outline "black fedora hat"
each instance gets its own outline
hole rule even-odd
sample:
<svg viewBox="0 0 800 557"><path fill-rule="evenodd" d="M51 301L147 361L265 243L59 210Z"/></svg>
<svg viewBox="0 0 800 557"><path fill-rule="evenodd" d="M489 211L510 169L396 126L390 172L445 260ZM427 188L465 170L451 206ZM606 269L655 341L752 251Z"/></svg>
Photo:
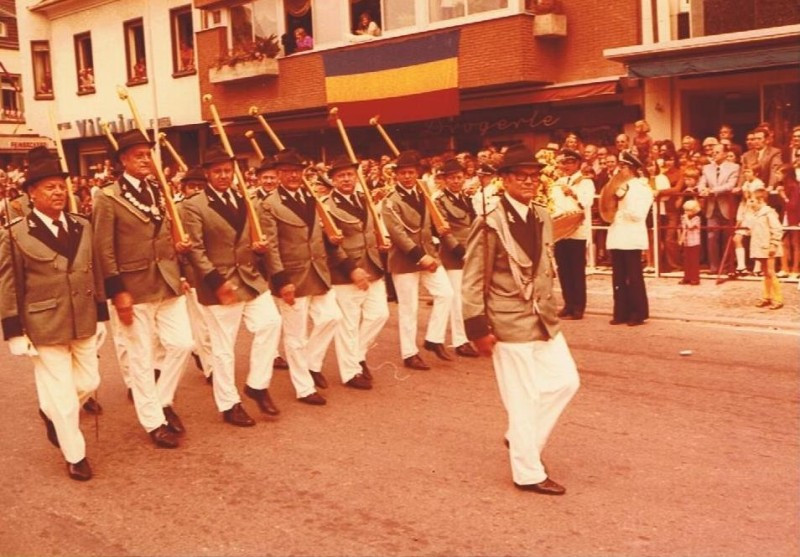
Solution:
<svg viewBox="0 0 800 557"><path fill-rule="evenodd" d="M502 164L498 168L498 172L506 172L515 167L528 167L543 168L547 165L536 160L533 152L527 147L521 144L509 147L504 156Z"/></svg>
<svg viewBox="0 0 800 557"><path fill-rule="evenodd" d="M350 169L356 169L359 165L359 163L353 163L350 158L344 155L335 157L331 162L331 165L327 172L328 176L331 177L337 172L341 170Z"/></svg>
<svg viewBox="0 0 800 557"><path fill-rule="evenodd" d="M445 175L461 172L464 172L464 168L458 160L454 158L451 158L446 161L438 173Z"/></svg>
<svg viewBox="0 0 800 557"><path fill-rule="evenodd" d="M188 170L181 179L181 183L196 182L201 182L205 183L207 180L205 174L201 166L195 166Z"/></svg>
<svg viewBox="0 0 800 557"><path fill-rule="evenodd" d="M268 170L274 170L276 165L275 158L267 154L262 160L260 164L256 170L257 174Z"/></svg>
<svg viewBox="0 0 800 557"><path fill-rule="evenodd" d="M44 147L37 147L28 151L28 169L26 179L22 185L22 189L26 191L42 179L55 177L66 178L69 174L63 171L61 167L59 158L51 153Z"/></svg>
<svg viewBox="0 0 800 557"><path fill-rule="evenodd" d="M619 156L619 164L625 164L632 167L634 169L638 169L642 167L642 162L633 154L629 151L622 151Z"/></svg>
<svg viewBox="0 0 800 557"><path fill-rule="evenodd" d="M275 157L275 167L287 166L296 167L304 167L306 166L300 155L294 149L288 148L290 149L285 149L277 153Z"/></svg>
<svg viewBox="0 0 800 557"><path fill-rule="evenodd" d="M137 129L133 129L122 133L117 139L118 146L117 151L118 156L128 149L135 146L145 145L150 148L154 147L154 143L145 137L141 131Z"/></svg>
<svg viewBox="0 0 800 557"><path fill-rule="evenodd" d="M203 154L203 159L202 166L206 168L215 164L230 162L234 160L220 145L213 145L215 146L208 147Z"/></svg>
<svg viewBox="0 0 800 557"><path fill-rule="evenodd" d="M410 167L419 168L419 154L415 151L407 150L399 153L395 162L395 169L397 170L404 167Z"/></svg>
<svg viewBox="0 0 800 557"><path fill-rule="evenodd" d="M580 153L572 149L567 148L563 148L559 153L563 161L572 160L579 162L582 161L582 157Z"/></svg>

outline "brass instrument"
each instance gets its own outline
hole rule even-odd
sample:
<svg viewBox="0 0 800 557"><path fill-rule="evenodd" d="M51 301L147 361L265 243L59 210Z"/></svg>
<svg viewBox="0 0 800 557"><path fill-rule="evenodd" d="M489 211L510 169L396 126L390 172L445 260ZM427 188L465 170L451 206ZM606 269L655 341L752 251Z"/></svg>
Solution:
<svg viewBox="0 0 800 557"><path fill-rule="evenodd" d="M234 173L239 183L240 192L245 203L252 243L260 243L264 241L264 237L256 211L248 189L247 183L236 160L226 132L223 126L211 94L204 94L203 101L209 104L209 108L211 112L215 127L219 135L220 139L227 154L233 159Z"/></svg>
<svg viewBox="0 0 800 557"><path fill-rule="evenodd" d="M183 243L188 242L188 236L186 235L184 227L175 203L172 189L163 172L160 160L154 160L153 166L162 189L165 205L173 224L171 228L173 239L176 243ZM121 100L127 101L137 127L144 137L149 141L149 136L143 124L134 101L128 94L127 90L118 86L118 95Z"/></svg>
<svg viewBox="0 0 800 557"><path fill-rule="evenodd" d="M49 112L50 121L53 132L54 141L55 141L61 169L63 173L69 173L68 165L67 164L58 128L52 108ZM78 213L78 206L71 178L68 174L65 179L67 189L68 207L70 213Z"/></svg>
<svg viewBox="0 0 800 557"><path fill-rule="evenodd" d="M358 165L357 170L357 175L365 197L367 209L373 221L374 227L374 231L378 248L384 251L389 249L390 245L388 241L388 232L377 210L369 188L351 144L346 130L342 121L338 115L338 108L334 107L329 112L335 119L349 158L352 163Z"/></svg>
<svg viewBox="0 0 800 557"><path fill-rule="evenodd" d="M167 138L165 133L162 132L158 134L158 138L161 145L165 147L176 162L179 168L183 172L188 172L188 167L182 158L175 149L171 142Z"/></svg>
<svg viewBox="0 0 800 557"><path fill-rule="evenodd" d="M450 233L450 228L448 223L439 210L431 196L424 181L417 179L418 190L422 193L426 205L431 215L431 220L439 234L445 235ZM376 127L395 157L399 155L400 152L396 145L380 123L379 122L379 115L370 119L370 124Z"/></svg>
<svg viewBox="0 0 800 557"><path fill-rule="evenodd" d="M258 157L260 162L264 160L264 154L255 138L254 132L250 130L245 132L245 135L249 140L254 151Z"/></svg>

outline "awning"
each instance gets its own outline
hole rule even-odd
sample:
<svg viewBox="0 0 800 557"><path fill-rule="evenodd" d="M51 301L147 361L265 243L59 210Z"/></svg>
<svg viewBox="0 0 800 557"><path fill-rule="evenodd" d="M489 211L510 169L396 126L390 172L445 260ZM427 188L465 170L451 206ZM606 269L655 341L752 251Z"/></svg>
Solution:
<svg viewBox="0 0 800 557"><path fill-rule="evenodd" d="M658 43L650 45L640 45L604 50L606 59L626 63L630 77L649 78L692 75L793 66L800 67L800 25L788 26Z"/></svg>
<svg viewBox="0 0 800 557"><path fill-rule="evenodd" d="M0 136L0 153L11 154L19 154L24 153L35 147L42 146L52 149L56 148L54 141L50 138L39 136L2 135L1 135Z"/></svg>
<svg viewBox="0 0 800 557"><path fill-rule="evenodd" d="M496 89L484 88L462 92L461 107L462 112L507 106L539 104L561 101L601 97L605 100L607 96L617 94L618 76L610 79L567 83L548 86L531 86Z"/></svg>

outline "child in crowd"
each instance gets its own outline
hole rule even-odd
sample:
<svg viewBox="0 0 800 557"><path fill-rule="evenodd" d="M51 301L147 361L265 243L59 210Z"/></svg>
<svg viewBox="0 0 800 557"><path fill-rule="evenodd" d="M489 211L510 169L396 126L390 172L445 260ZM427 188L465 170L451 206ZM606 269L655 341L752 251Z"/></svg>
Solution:
<svg viewBox="0 0 800 557"><path fill-rule="evenodd" d="M649 133L651 128L646 120L639 120L634 123L635 134L633 138L633 145L639 159L643 162L647 162L650 156L650 151L653 144L653 140Z"/></svg>
<svg viewBox="0 0 800 557"><path fill-rule="evenodd" d="M737 186L732 190L734 194L740 193L742 197L737 210L736 221L738 227L733 236L733 241L735 249L736 265L736 270L731 274L733 279L737 276L744 276L748 274L746 263L746 256L743 238L750 235L748 224L750 218L753 214L751 199L755 191L765 189L764 183L755 175L755 171L751 166L745 165L742 170L744 180L741 186Z"/></svg>
<svg viewBox="0 0 800 557"><path fill-rule="evenodd" d="M767 307L774 310L783 308L783 302L780 284L775 272L775 258L782 256L782 238L783 230L777 212L767 204L769 194L766 189L758 189L752 195L751 201L753 213L748 222L751 236L750 249L752 259L761 260L764 275L763 290L763 296L755 306L760 307Z"/></svg>
<svg viewBox="0 0 800 557"><path fill-rule="evenodd" d="M679 233L678 243L683 246L684 272L684 276L680 283L681 284L699 285L699 273L701 242L700 233L701 221L699 215L701 208L697 200L691 199L684 202L683 207L684 214L681 219L681 227Z"/></svg>

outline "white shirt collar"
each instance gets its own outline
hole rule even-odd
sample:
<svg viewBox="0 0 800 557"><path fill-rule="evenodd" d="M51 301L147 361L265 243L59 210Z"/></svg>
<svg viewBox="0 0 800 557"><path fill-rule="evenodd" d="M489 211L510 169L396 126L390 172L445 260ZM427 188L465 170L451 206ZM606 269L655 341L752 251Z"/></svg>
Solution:
<svg viewBox="0 0 800 557"><path fill-rule="evenodd" d="M527 219L529 212L531 208L530 206L522 203L505 193L504 196L522 219L523 221L527 223Z"/></svg>
<svg viewBox="0 0 800 557"><path fill-rule="evenodd" d="M228 200L232 198L234 207L238 207L238 203L235 195L228 196L227 192L231 192L233 190L228 189L223 192L217 190L209 186L209 189L214 192L214 193L218 198L222 202L227 204Z"/></svg>
<svg viewBox="0 0 800 557"><path fill-rule="evenodd" d="M132 176L126 172L125 173L124 171L123 176L137 191L141 191L142 185L142 180L136 178Z"/></svg>
<svg viewBox="0 0 800 557"><path fill-rule="evenodd" d="M37 209L33 207L32 211L48 228L55 237L58 233L58 229L54 223L54 220ZM65 230L68 230L66 218L62 210L58 219L63 225Z"/></svg>

